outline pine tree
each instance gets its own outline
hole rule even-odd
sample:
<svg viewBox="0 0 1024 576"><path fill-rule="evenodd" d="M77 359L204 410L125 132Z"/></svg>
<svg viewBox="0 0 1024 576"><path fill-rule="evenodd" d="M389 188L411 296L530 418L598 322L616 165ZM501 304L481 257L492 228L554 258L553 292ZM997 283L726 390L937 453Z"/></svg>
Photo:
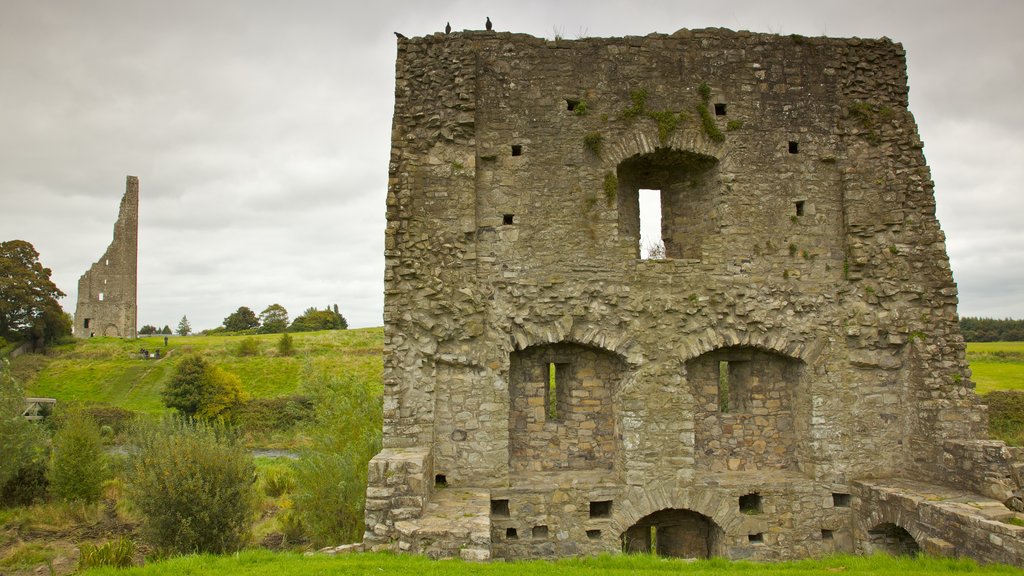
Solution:
<svg viewBox="0 0 1024 576"><path fill-rule="evenodd" d="M183 316L177 327L177 333L182 336L186 336L192 332L192 329L187 318L187 316Z"/></svg>

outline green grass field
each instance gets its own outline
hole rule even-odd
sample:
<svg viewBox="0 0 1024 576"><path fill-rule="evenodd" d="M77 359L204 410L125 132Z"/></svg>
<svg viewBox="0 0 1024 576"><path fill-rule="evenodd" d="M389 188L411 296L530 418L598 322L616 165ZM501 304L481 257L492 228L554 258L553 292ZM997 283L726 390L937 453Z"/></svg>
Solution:
<svg viewBox="0 0 1024 576"><path fill-rule="evenodd" d="M996 390L1024 390L1024 342L972 342L967 344L967 358L972 371L972 379L976 385L976 393L983 394Z"/></svg>
<svg viewBox="0 0 1024 576"><path fill-rule="evenodd" d="M98 569L79 573L90 576L138 575L157 576L187 574L194 576L227 574L264 575L386 574L390 576L492 575L527 576L621 575L678 573L687 575L788 574L824 575L840 573L846 575L891 575L908 576L944 574L1021 574L1020 569L999 565L980 566L972 561L922 557L913 559L884 556L861 557L837 556L824 559L781 563L732 562L720 559L693 561L665 559L649 555L607 556L551 562L546 561L471 563L456 560L434 561L421 556L376 554L356 554L334 557L322 555L305 556L293 553L275 553L264 551L248 551L232 556L193 556L181 557L132 569Z"/></svg>
<svg viewBox="0 0 1024 576"><path fill-rule="evenodd" d="M292 394L300 391L304 373L351 373L371 382L380 382L382 371L383 328L360 329L298 333L293 334L295 355L279 356L276 349L280 334L249 336L205 336L171 337L167 348L163 346L163 337L148 337L133 341L113 338L95 338L58 346L48 356L26 355L15 358L11 370L22 379L27 395L56 398L60 402L102 403L147 413L165 412L160 393L173 374L180 359L188 353L195 353L240 377L244 391L252 397L270 397ZM259 344L259 356L238 356L239 345L244 338L254 338ZM145 360L137 357L140 348L161 349L162 358Z"/></svg>

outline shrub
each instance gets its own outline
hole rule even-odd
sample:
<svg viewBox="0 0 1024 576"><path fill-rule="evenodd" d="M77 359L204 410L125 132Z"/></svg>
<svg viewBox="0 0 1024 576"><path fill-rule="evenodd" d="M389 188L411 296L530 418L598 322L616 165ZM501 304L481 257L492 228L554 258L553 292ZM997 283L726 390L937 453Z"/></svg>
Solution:
<svg viewBox="0 0 1024 576"><path fill-rule="evenodd" d="M0 358L0 445L3 451L0 461L0 504L26 503L36 499L37 494L35 488L41 485L45 488L45 471L44 454L46 437L42 428L22 417L25 406L23 390L15 379L10 375L8 361ZM41 468L44 472L42 482L36 482L36 475ZM29 485L21 484L29 481Z"/></svg>
<svg viewBox="0 0 1024 576"><path fill-rule="evenodd" d="M259 342L253 337L249 337L242 339L238 346L237 355L242 357L251 356L256 356L260 355Z"/></svg>
<svg viewBox="0 0 1024 576"><path fill-rule="evenodd" d="M133 435L137 443L129 462L126 489L129 499L142 516L142 533L158 553L222 553L236 551L246 543L253 519L256 504L254 491L255 469L250 455L223 426L200 421L168 420L152 425L139 427Z"/></svg>
<svg viewBox="0 0 1024 576"><path fill-rule="evenodd" d="M293 490L295 486L295 478L293 469L287 465L271 465L264 468L261 473L262 481L262 486L264 494L272 498L276 498Z"/></svg>
<svg viewBox="0 0 1024 576"><path fill-rule="evenodd" d="M128 537L122 536L114 540L109 541L99 546L93 544L85 543L79 546L80 554L78 570L85 570L90 568L103 567L127 568L133 566L133 559L137 546L135 542Z"/></svg>
<svg viewBox="0 0 1024 576"><path fill-rule="evenodd" d="M99 500L105 475L104 454L100 429L92 419L80 413L73 413L67 417L63 425L53 438L48 479L50 487L54 494L66 501L93 503Z"/></svg>
<svg viewBox="0 0 1024 576"><path fill-rule="evenodd" d="M0 504L7 506L28 506L45 500L48 490L47 469L45 461L40 458L23 465L0 489Z"/></svg>
<svg viewBox="0 0 1024 576"><path fill-rule="evenodd" d="M284 356L289 356L294 354L294 345L292 336L284 332L278 342L277 347L279 355Z"/></svg>
<svg viewBox="0 0 1024 576"><path fill-rule="evenodd" d="M989 419L989 433L992 438L1005 441L1009 445L1019 446L1024 445L1024 392L1015 390L1003 390L990 392L982 397L982 401L988 405Z"/></svg>
<svg viewBox="0 0 1024 576"><path fill-rule="evenodd" d="M321 375L316 382L306 384L316 393L317 419L312 445L296 463L296 487L292 495L295 511L302 526L316 546L357 541L362 537L368 462L381 448L382 409L380 391L352 376L341 377Z"/></svg>
<svg viewBox="0 0 1024 576"><path fill-rule="evenodd" d="M187 417L199 416L205 418L213 418L228 414L243 401L240 379L235 375L209 363L198 355L189 355L182 359L177 368L177 372L161 393L166 406L174 408Z"/></svg>
<svg viewBox="0 0 1024 576"><path fill-rule="evenodd" d="M264 432L288 430L301 423L312 421L315 415L313 399L308 396L294 395L263 398L255 398L249 399L240 404L233 412L233 422L245 432Z"/></svg>

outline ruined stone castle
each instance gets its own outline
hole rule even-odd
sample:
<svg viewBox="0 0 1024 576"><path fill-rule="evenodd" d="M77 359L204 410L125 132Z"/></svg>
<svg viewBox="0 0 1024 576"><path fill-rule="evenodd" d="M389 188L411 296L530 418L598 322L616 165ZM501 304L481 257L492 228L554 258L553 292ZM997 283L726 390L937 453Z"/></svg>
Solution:
<svg viewBox="0 0 1024 576"><path fill-rule="evenodd" d="M1016 450L986 439L986 414L974 395L957 320L957 295L935 211L933 185L908 101L905 55L899 44L883 40L811 38L708 29L635 37L549 41L520 34L468 32L399 40L387 210L385 291L384 450L369 463L365 547L465 558L548 558L620 551L773 560L846 552L965 554L986 561L1024 563L1024 528L1007 523L1021 508ZM659 196L662 249L650 258L639 247L641 196Z"/></svg>
<svg viewBox="0 0 1024 576"><path fill-rule="evenodd" d="M137 176L128 176L125 193L121 200L118 218L114 227L113 240L104 253L80 278L74 324L74 333L76 337L108 336L130 338L137 338L137 273L139 192Z"/></svg>

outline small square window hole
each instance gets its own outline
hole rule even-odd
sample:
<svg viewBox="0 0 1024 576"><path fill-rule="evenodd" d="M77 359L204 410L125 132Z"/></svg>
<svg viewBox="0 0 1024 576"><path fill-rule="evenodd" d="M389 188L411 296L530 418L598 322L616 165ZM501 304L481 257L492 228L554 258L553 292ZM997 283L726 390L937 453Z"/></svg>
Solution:
<svg viewBox="0 0 1024 576"><path fill-rule="evenodd" d="M519 539L518 538L517 528L511 528L511 527L506 529L506 539L511 540Z"/></svg>
<svg viewBox="0 0 1024 576"><path fill-rule="evenodd" d="M509 502L507 499L499 499L495 500L491 500L490 505L491 515L497 517L510 517Z"/></svg>
<svg viewBox="0 0 1024 576"><path fill-rule="evenodd" d="M795 154L799 153L799 143L795 141L789 141L788 144L788 152L791 154Z"/></svg>
<svg viewBox="0 0 1024 576"><path fill-rule="evenodd" d="M849 507L851 504L851 495L844 493L832 493L833 501L833 505L836 507Z"/></svg>
<svg viewBox="0 0 1024 576"><path fill-rule="evenodd" d="M752 544L763 544L764 540L763 533L759 533L753 534L748 535L748 541Z"/></svg>
<svg viewBox="0 0 1024 576"><path fill-rule="evenodd" d="M442 474L435 474L435 487L440 488L447 487L447 482L446 475Z"/></svg>
<svg viewBox="0 0 1024 576"><path fill-rule="evenodd" d="M579 100L567 99L566 98L567 110L570 111L575 111L576 108L579 104Z"/></svg>
<svg viewBox="0 0 1024 576"><path fill-rule="evenodd" d="M599 540L601 537L601 530L597 529L592 529L590 530L586 530L586 534L589 540Z"/></svg>
<svg viewBox="0 0 1024 576"><path fill-rule="evenodd" d="M805 202L803 201L796 201L794 205L795 205L795 210L796 216L803 216L804 214L804 206Z"/></svg>
<svg viewBox="0 0 1024 576"><path fill-rule="evenodd" d="M833 540L834 534L833 535L833 530L823 529L821 531L821 536L822 540Z"/></svg>
<svg viewBox="0 0 1024 576"><path fill-rule="evenodd" d="M590 504L590 513L589 511L590 518L611 518L612 504L611 499L606 501L591 501Z"/></svg>
<svg viewBox="0 0 1024 576"><path fill-rule="evenodd" d="M748 514L760 514L762 511L762 499L759 493L752 493L739 497L739 508L741 513Z"/></svg>
<svg viewBox="0 0 1024 576"><path fill-rule="evenodd" d="M503 217L503 224L506 225L510 225L514 224L514 215L512 214L504 214Z"/></svg>
<svg viewBox="0 0 1024 576"><path fill-rule="evenodd" d="M522 145L512 145L511 148L511 155L514 156L521 156L522 154L523 149Z"/></svg>
<svg viewBox="0 0 1024 576"><path fill-rule="evenodd" d="M727 105L724 103L714 103L715 116L726 116Z"/></svg>
<svg viewBox="0 0 1024 576"><path fill-rule="evenodd" d="M532 527L532 538L548 538L548 527L545 525L540 525Z"/></svg>

